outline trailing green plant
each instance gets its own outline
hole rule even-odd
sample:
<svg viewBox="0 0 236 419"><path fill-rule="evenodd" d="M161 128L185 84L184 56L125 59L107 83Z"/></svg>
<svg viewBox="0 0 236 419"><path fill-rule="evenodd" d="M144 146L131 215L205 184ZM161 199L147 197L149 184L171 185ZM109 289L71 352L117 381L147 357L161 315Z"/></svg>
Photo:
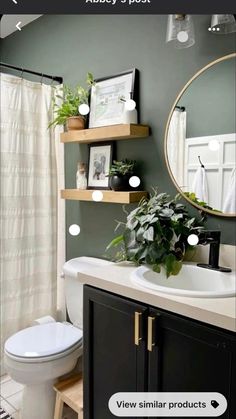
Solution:
<svg viewBox="0 0 236 419"><path fill-rule="evenodd" d="M215 209L207 204L206 202L202 201L197 198L195 193L191 192L186 192L183 194L193 202L202 207L205 209L207 209L211 210L215 212L222 213L222 211Z"/></svg>
<svg viewBox="0 0 236 419"><path fill-rule="evenodd" d="M118 227L123 225L124 233L113 239L106 249L108 250L114 247L120 249L116 255L116 260L126 260L134 262L138 265L145 264L150 265L155 272L160 273L162 267L164 267L167 278L171 275L177 275L181 270L183 261L188 252L194 249L188 242L189 235L194 234L198 235L200 231L204 228L203 219L198 220L189 215L185 206L179 200L181 195L177 195L173 200L167 193L158 194L155 190L150 199L144 199L139 203L138 207L128 214L126 223L118 223Z"/></svg>
<svg viewBox="0 0 236 419"><path fill-rule="evenodd" d="M116 175L120 176L131 175L134 173L134 169L136 162L137 161L133 160L124 159L120 161L118 161L114 160L109 171L109 172L108 176L111 177Z"/></svg>
<svg viewBox="0 0 236 419"><path fill-rule="evenodd" d="M64 125L69 117L80 116L79 110L79 106L83 104L88 104L89 91L91 86L95 84L92 73L88 73L86 81L87 87L86 89L80 85L78 85L73 89L67 85L63 85L60 89L59 87L56 94L55 92L55 96L52 101L53 109L55 118L49 125L49 127L59 125ZM58 102L60 101L62 102L59 105Z"/></svg>

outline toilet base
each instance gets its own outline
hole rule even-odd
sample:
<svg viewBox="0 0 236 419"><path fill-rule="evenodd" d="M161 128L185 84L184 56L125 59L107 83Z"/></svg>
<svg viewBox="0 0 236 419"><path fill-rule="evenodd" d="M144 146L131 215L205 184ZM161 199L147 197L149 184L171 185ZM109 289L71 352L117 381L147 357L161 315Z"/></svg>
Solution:
<svg viewBox="0 0 236 419"><path fill-rule="evenodd" d="M21 414L21 419L53 419L54 415L55 401L55 392L53 386L56 380L52 380L40 384L25 386L23 392L23 396Z"/></svg>
<svg viewBox="0 0 236 419"><path fill-rule="evenodd" d="M7 370L12 379L24 385L21 415L21 419L53 419L54 415L55 401L55 393L53 386L57 381L59 377L61 377L73 370L79 358L82 354L83 348L80 340L76 345L71 347L60 353L42 357L28 358L23 358L7 352L5 347L4 359ZM33 326L37 329L41 326ZM55 341L57 336L55 332Z"/></svg>

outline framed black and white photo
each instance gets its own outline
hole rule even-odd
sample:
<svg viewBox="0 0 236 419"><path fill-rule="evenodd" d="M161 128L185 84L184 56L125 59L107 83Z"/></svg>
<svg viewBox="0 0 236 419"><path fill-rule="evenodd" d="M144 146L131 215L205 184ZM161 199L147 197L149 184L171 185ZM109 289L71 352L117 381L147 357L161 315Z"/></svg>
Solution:
<svg viewBox="0 0 236 419"><path fill-rule="evenodd" d="M91 128L114 125L123 123L125 100L133 99L138 107L138 69L132 69L115 75L98 79L95 79L95 85L91 87L90 100L90 105L89 128Z"/></svg>
<svg viewBox="0 0 236 419"><path fill-rule="evenodd" d="M88 189L109 189L109 179L108 175L114 156L114 148L112 142L102 143L94 143L89 146L89 151L88 174Z"/></svg>

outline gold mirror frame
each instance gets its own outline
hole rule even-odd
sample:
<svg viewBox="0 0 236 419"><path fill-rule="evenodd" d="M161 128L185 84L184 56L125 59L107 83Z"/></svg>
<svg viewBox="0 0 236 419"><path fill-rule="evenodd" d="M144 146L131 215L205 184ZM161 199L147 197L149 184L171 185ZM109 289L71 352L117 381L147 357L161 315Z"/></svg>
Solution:
<svg viewBox="0 0 236 419"><path fill-rule="evenodd" d="M165 160L169 174L175 186L184 199L188 201L192 205L198 209L206 212L210 214L215 216L226 217L236 217L236 213L229 214L225 213L222 213L205 208L197 204L187 197L180 188L175 179L172 172L169 162L167 150L167 145L168 133L171 120L174 110L180 99L191 83L207 70L215 65L220 62L225 61L232 58L236 58L236 53L232 53L213 61L208 64L200 70L188 81L184 87L180 92L177 97L173 105L169 114L165 131L164 148L165 156Z"/></svg>

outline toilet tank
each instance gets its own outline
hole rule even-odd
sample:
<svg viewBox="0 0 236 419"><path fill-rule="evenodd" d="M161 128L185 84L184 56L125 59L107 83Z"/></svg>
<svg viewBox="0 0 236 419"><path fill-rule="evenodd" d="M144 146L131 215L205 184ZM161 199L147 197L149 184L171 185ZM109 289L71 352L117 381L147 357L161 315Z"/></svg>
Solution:
<svg viewBox="0 0 236 419"><path fill-rule="evenodd" d="M82 329L83 327L83 286L78 279L80 274L85 273L91 274L93 269L112 264L112 262L96 258L88 257L77 257L79 258L72 259L66 262L63 266L63 271L65 279L65 297L67 310L70 321L76 326Z"/></svg>

